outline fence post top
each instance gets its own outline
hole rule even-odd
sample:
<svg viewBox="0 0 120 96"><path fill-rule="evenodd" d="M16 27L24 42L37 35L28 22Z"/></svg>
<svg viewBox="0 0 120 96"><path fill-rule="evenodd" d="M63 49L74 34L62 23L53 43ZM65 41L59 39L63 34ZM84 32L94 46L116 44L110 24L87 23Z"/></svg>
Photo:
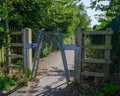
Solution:
<svg viewBox="0 0 120 96"><path fill-rule="evenodd" d="M26 32L24 33L28 32L32 32L32 29L30 28L23 28L22 31L23 33Z"/></svg>
<svg viewBox="0 0 120 96"><path fill-rule="evenodd" d="M31 30L31 28L25 27L27 28L23 28L23 30Z"/></svg>

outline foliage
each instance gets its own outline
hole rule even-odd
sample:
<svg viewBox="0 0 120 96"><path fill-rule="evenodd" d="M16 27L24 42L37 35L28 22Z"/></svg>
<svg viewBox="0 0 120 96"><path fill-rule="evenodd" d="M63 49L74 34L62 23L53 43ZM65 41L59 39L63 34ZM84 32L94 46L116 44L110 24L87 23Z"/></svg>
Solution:
<svg viewBox="0 0 120 96"><path fill-rule="evenodd" d="M112 95L113 96L116 92L117 91L116 86L113 82L114 81L109 80L111 81L104 83L103 88L100 90L96 90L90 87L88 88L82 89L82 94L86 95L91 94L97 96L111 96Z"/></svg>
<svg viewBox="0 0 120 96"><path fill-rule="evenodd" d="M16 64L14 65L19 66L23 67L24 65L22 60L18 60Z"/></svg>
<svg viewBox="0 0 120 96"><path fill-rule="evenodd" d="M9 13L13 10L13 8L11 4L12 4L12 1L4 0L0 0L0 19L7 19L9 17Z"/></svg>
<svg viewBox="0 0 120 96"><path fill-rule="evenodd" d="M95 93L93 89L91 88L87 88L82 90L82 94L86 95L89 94L94 94Z"/></svg>
<svg viewBox="0 0 120 96"><path fill-rule="evenodd" d="M103 89L103 91L107 94L113 94L111 95L115 94L117 89L116 90L116 86L110 79L110 82L104 84Z"/></svg>
<svg viewBox="0 0 120 96"><path fill-rule="evenodd" d="M96 10L100 10L104 12L105 13L100 14L99 17L98 21L101 23L98 27L97 25L98 28L96 29L101 29L105 27L106 25L110 23L112 19L118 16L119 16L120 12L120 4L119 0L91 0L91 8L95 8ZM106 4L105 6L104 2L108 2L107 6Z"/></svg>
<svg viewBox="0 0 120 96"><path fill-rule="evenodd" d="M74 38L75 40L74 35L70 34L69 34L63 34L63 43L66 44L74 43Z"/></svg>
<svg viewBox="0 0 120 96"><path fill-rule="evenodd" d="M45 42L45 47L43 48L41 57L44 57L48 55L52 50L52 46L50 46L46 43Z"/></svg>
<svg viewBox="0 0 120 96"><path fill-rule="evenodd" d="M104 93L105 92L100 92L96 95L99 96L105 96Z"/></svg>
<svg viewBox="0 0 120 96"><path fill-rule="evenodd" d="M5 43L6 42L4 41L8 39L7 34L8 36L8 33L2 32L0 32L0 47L6 47L9 46Z"/></svg>
<svg viewBox="0 0 120 96"><path fill-rule="evenodd" d="M91 0L92 4L91 2L91 8L96 8L96 10L106 11L105 12L107 17L112 17L113 18L119 15L120 11L120 5L119 7L120 3L119 0L95 0ZM103 3L107 1L108 3L108 5L106 5Z"/></svg>
<svg viewBox="0 0 120 96"><path fill-rule="evenodd" d="M32 73L30 69L26 69L28 70L25 70L25 76L29 78Z"/></svg>
<svg viewBox="0 0 120 96"><path fill-rule="evenodd" d="M68 85L68 91L71 92L75 89L74 88L71 84L69 87Z"/></svg>
<svg viewBox="0 0 120 96"><path fill-rule="evenodd" d="M86 27L87 26L89 21L85 12L84 13L84 8L82 4L76 5L81 0L69 0L71 1L65 0L29 0L10 0L12 1L4 0L6 1L1 1L2 8L1 6L0 11L3 14L0 18L9 18L10 22L10 25L26 27L29 27L35 30L40 30L38 29L44 28L52 32L56 30L55 28L59 27L66 32L67 31L72 32L78 26ZM5 8L3 9L2 7L4 6Z"/></svg>
<svg viewBox="0 0 120 96"><path fill-rule="evenodd" d="M0 24L0 47L7 47L7 43L6 45L5 40L9 39L8 38L8 35L9 33L5 31L4 32L4 28L2 24Z"/></svg>
<svg viewBox="0 0 120 96"><path fill-rule="evenodd" d="M16 81L12 78L7 76L3 73L0 73L0 91L5 90L9 90L10 89L10 85L15 85L16 83Z"/></svg>

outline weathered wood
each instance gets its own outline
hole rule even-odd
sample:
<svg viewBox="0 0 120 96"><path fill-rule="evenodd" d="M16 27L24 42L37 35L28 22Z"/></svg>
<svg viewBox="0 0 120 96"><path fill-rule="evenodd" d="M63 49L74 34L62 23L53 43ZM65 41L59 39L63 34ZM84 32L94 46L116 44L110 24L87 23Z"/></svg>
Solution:
<svg viewBox="0 0 120 96"><path fill-rule="evenodd" d="M22 31L20 32L12 32L11 35L22 35L23 34Z"/></svg>
<svg viewBox="0 0 120 96"><path fill-rule="evenodd" d="M10 43L11 46L18 47L22 47L24 45L21 43Z"/></svg>
<svg viewBox="0 0 120 96"><path fill-rule="evenodd" d="M10 54L6 55L7 57L16 58L24 58L24 56L23 55L13 54Z"/></svg>
<svg viewBox="0 0 120 96"><path fill-rule="evenodd" d="M82 62L83 59L86 58L86 48L82 48L81 53L81 70L82 70L84 69L85 65L86 64ZM84 29L80 30L82 31L82 42L81 40L82 44L81 42L82 46L81 44L82 47L86 45L86 41L85 43L86 39L86 35L85 34L84 35L85 31ZM81 81L80 79L81 83L82 85L84 81L84 78L85 77L81 76ZM82 71L81 71L81 72L82 72Z"/></svg>
<svg viewBox="0 0 120 96"><path fill-rule="evenodd" d="M24 42L23 40L24 44L24 65L25 69L29 69L32 70L32 49L26 48L26 44L31 44L32 42L32 32L30 28L25 28L21 31L23 32L23 36Z"/></svg>
<svg viewBox="0 0 120 96"><path fill-rule="evenodd" d="M112 61L109 60L107 61L103 59L94 59L90 58L92 59L88 58L86 59L82 59L82 62L85 63L102 63L102 64L106 63L110 63Z"/></svg>
<svg viewBox="0 0 120 96"><path fill-rule="evenodd" d="M91 72L85 71L80 73L82 74L80 75L88 76L92 76L101 77L105 77L104 73L95 72Z"/></svg>
<svg viewBox="0 0 120 96"><path fill-rule="evenodd" d="M74 78L77 83L80 83L80 73L82 68L81 67L81 54L82 40L82 33L80 28L79 27L76 31L75 36L75 44L79 46L80 46L80 50L75 50L75 59L74 72Z"/></svg>
<svg viewBox="0 0 120 96"><path fill-rule="evenodd" d="M105 45L108 46L111 44L111 35L109 34L107 34L105 38ZM105 77L108 78L109 76L109 63L107 63L104 65ZM111 50L107 49L105 51L105 60L108 61L109 61L110 57L110 51ZM111 31L111 29L107 29L107 33L110 33Z"/></svg>
<svg viewBox="0 0 120 96"><path fill-rule="evenodd" d="M92 31L92 32L83 31L83 30L81 30L78 28L77 32L78 34L76 34L76 42L75 43L77 44L80 45L81 52L80 53L77 53L77 51L75 52L75 78L77 78L77 82L81 81L83 79L79 77L82 75L82 76L98 76L98 77L109 77L109 64L111 61L110 61L110 49L112 49L112 46L111 46L111 36L113 33L111 29L107 29L106 31ZM87 45L85 44L86 35L105 35L105 45ZM103 73L99 73L99 72L88 72L88 71L82 72L82 69L84 69L84 63L95 63L97 64L100 63L103 64L104 67L104 72ZM93 58L88 58L86 57L86 49L100 49L100 50L105 50L105 57L103 59L93 59ZM80 76L78 76L78 73ZM80 78L81 80L78 80ZM82 31L82 32L81 31Z"/></svg>
<svg viewBox="0 0 120 96"><path fill-rule="evenodd" d="M105 34L109 35L112 35L113 33L114 32L110 30L109 32L103 31L86 31L82 34L85 35L107 35Z"/></svg>
<svg viewBox="0 0 120 96"><path fill-rule="evenodd" d="M94 49L112 49L112 46L110 45L86 45L84 46L83 47L83 48Z"/></svg>

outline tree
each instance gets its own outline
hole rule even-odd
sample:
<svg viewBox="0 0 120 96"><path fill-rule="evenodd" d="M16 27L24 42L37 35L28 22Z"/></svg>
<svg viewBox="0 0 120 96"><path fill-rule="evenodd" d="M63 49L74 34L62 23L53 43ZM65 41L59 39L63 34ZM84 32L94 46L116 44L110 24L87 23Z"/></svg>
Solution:
<svg viewBox="0 0 120 96"><path fill-rule="evenodd" d="M109 22L114 18L119 15L120 15L120 4L119 0L91 0L91 8L95 8L96 10L100 10L106 13L103 15L102 13L101 17L104 17L103 18L99 18L101 19L98 21L102 22L104 20L104 21L107 20L107 22ZM106 4L105 6L104 2L108 2L107 6ZM104 18L105 18L106 19L102 19Z"/></svg>
<svg viewBox="0 0 120 96"><path fill-rule="evenodd" d="M5 4L6 11L3 10L3 12L7 12L7 15L4 15L8 17L10 21L10 25L26 27L31 27L33 29L39 29L44 28L51 31L55 30L55 28L60 27L61 27L62 30L67 31L69 27L67 26L75 25L75 27L79 25L80 21L79 16L81 16L81 14L77 14L75 13L79 11L77 10L84 11L84 9L80 7L83 7L83 5L77 6L75 5L81 0L44 0L12 0L10 1L6 0L4 1L0 1L4 4ZM2 10L2 6L0 9ZM8 6L9 4L9 8ZM87 21L86 19L85 21ZM75 29L74 27L73 29ZM73 31L72 29L71 31ZM12 10L9 10L10 9Z"/></svg>

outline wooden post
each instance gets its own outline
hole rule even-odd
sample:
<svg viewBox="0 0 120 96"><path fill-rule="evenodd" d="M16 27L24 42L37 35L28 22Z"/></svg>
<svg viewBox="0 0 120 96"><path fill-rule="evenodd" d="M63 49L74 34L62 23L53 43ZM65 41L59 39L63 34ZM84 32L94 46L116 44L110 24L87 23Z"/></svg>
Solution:
<svg viewBox="0 0 120 96"><path fill-rule="evenodd" d="M25 28L22 30L23 34L24 39L23 37L24 41L23 39L24 45L24 66L25 70L28 69L32 70L32 49L30 48L26 48L27 43L28 44L31 44L32 42L32 32L30 28Z"/></svg>
<svg viewBox="0 0 120 96"><path fill-rule="evenodd" d="M81 29L79 28L77 28L75 35L75 44L79 46L80 46L80 50L75 50L75 59L74 72L74 79L76 83L80 83L80 79L81 65L81 55L82 41L82 36Z"/></svg>
<svg viewBox="0 0 120 96"><path fill-rule="evenodd" d="M106 34L105 39L105 46L107 46L111 45L111 34L108 33L112 31L109 27L106 31L108 34ZM109 63L106 63L104 67L105 77L106 78L110 77L109 76ZM105 60L108 61L110 60L110 49L105 49Z"/></svg>

